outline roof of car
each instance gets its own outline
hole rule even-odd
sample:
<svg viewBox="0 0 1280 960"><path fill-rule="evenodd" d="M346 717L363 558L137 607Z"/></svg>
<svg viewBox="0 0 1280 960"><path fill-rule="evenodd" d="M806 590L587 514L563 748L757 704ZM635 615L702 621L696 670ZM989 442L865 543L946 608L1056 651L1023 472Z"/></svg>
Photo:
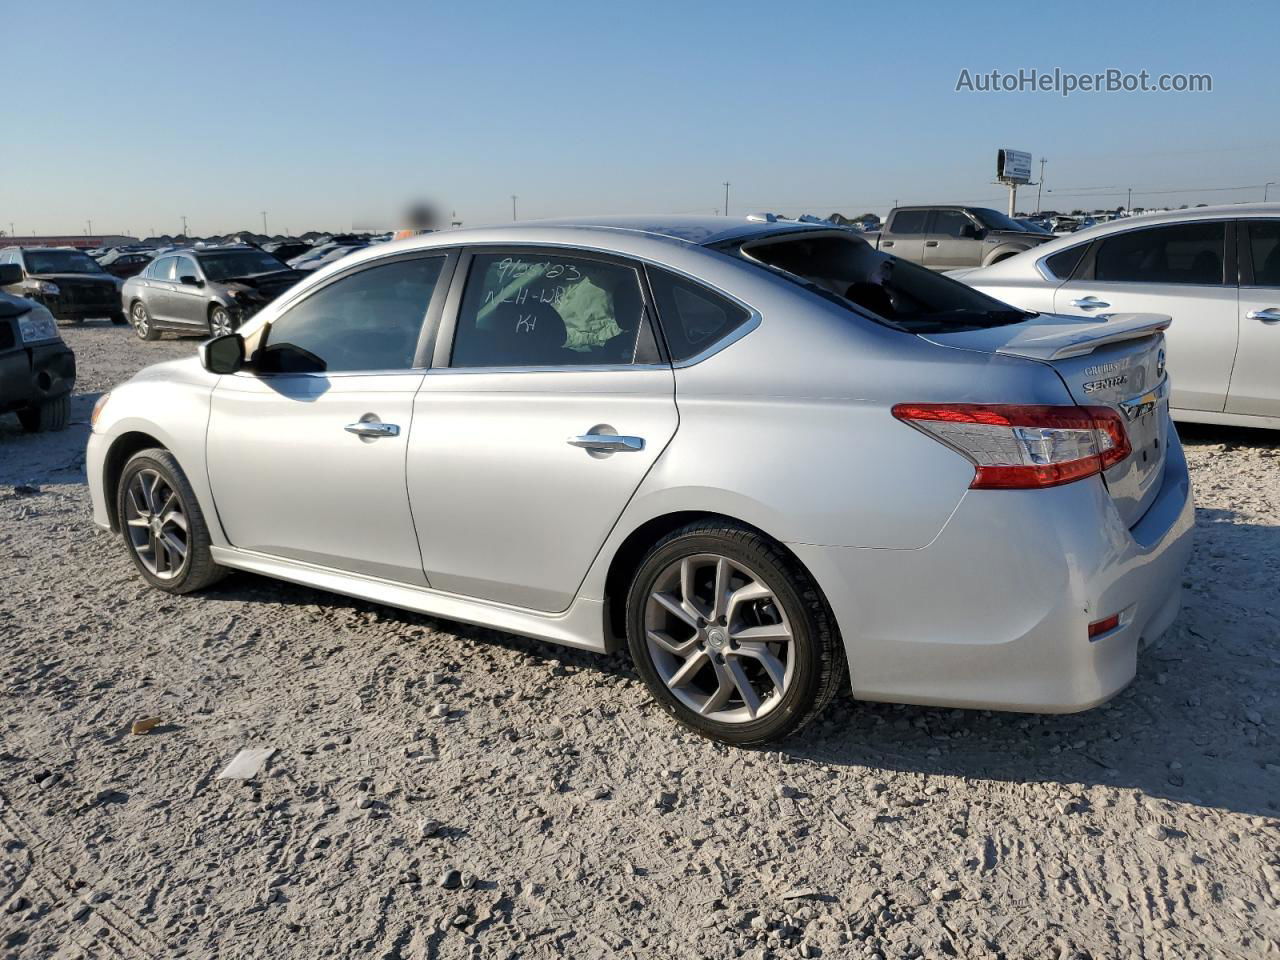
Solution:
<svg viewBox="0 0 1280 960"><path fill-rule="evenodd" d="M1042 256L1090 239L1149 226L1212 219L1230 219L1260 217L1280 217L1280 203L1247 203L1209 206L1140 214L1098 222L1094 225L1063 236L1036 248Z"/></svg>
<svg viewBox="0 0 1280 960"><path fill-rule="evenodd" d="M699 245L708 245L731 239L747 238L757 234L774 233L790 229L816 229L822 225L775 219L771 221L746 217L722 217L687 215L633 215L629 216L594 216L521 221L501 226L503 230L541 229L552 228L618 230L677 240ZM461 228L437 232L436 236L452 236L493 228Z"/></svg>

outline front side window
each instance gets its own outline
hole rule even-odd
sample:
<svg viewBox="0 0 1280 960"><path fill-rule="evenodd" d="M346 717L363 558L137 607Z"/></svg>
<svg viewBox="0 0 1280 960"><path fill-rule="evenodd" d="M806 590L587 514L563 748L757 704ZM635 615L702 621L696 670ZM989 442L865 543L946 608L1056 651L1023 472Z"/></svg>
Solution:
<svg viewBox="0 0 1280 960"><path fill-rule="evenodd" d="M974 208L973 213L987 229L1011 232L1030 232L1026 227L1011 217L989 208Z"/></svg>
<svg viewBox="0 0 1280 960"><path fill-rule="evenodd" d="M1248 239L1253 268L1253 283L1257 286L1280 287L1280 220L1250 221L1247 226Z"/></svg>
<svg viewBox="0 0 1280 960"><path fill-rule="evenodd" d="M520 367L630 364L635 362L638 337L645 313L637 270L616 263L556 254L475 254L472 261L458 317L451 363L453 367Z"/></svg>
<svg viewBox="0 0 1280 960"><path fill-rule="evenodd" d="M173 270L177 260L177 257L162 257L154 263L148 270L147 274L149 278L161 280L167 280L171 278Z"/></svg>
<svg viewBox="0 0 1280 960"><path fill-rule="evenodd" d="M26 255L26 268L28 273L39 274L73 273L78 274L99 274L104 272L97 262L83 252L72 250L46 250L44 251L29 251Z"/></svg>
<svg viewBox="0 0 1280 960"><path fill-rule="evenodd" d="M974 232L972 221L960 211L948 210L940 210L936 212L932 233L957 238L964 236L966 227L971 228L970 233Z"/></svg>
<svg viewBox="0 0 1280 960"><path fill-rule="evenodd" d="M929 214L929 210L903 210L895 213L889 232L897 234L922 234L926 233L926 227Z"/></svg>
<svg viewBox="0 0 1280 960"><path fill-rule="evenodd" d="M371 266L329 284L292 307L271 323L254 363L262 373L301 373L411 370L422 326L444 263L444 256L404 260Z"/></svg>
<svg viewBox="0 0 1280 960"><path fill-rule="evenodd" d="M180 281L183 277L194 277L198 279L200 275L194 261L188 257L177 257L173 279Z"/></svg>
<svg viewBox="0 0 1280 960"><path fill-rule="evenodd" d="M1135 230L1108 237L1100 242L1095 264L1095 280L1103 282L1135 282L1139 283L1221 285L1223 281L1225 226L1224 222L1197 222Z"/></svg>

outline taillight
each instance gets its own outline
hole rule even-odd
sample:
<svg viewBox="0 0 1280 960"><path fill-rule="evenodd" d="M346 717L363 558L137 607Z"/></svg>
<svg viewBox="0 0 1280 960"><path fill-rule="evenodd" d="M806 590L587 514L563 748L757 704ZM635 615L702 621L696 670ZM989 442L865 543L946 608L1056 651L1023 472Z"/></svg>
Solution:
<svg viewBox="0 0 1280 960"><path fill-rule="evenodd" d="M1132 452L1124 424L1118 413L1106 407L988 404L927 404L897 404L891 409L894 416L958 451L976 466L972 489L1013 489L1051 487L1098 474L1123 460Z"/></svg>

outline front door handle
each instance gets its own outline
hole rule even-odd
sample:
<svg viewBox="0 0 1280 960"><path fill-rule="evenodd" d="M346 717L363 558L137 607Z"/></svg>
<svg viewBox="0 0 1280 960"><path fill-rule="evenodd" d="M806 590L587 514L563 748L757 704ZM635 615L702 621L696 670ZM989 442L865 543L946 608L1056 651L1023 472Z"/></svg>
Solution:
<svg viewBox="0 0 1280 960"><path fill-rule="evenodd" d="M1274 307L1249 311L1246 315L1246 319L1254 319L1266 322L1280 322L1280 308Z"/></svg>
<svg viewBox="0 0 1280 960"><path fill-rule="evenodd" d="M1080 309L1087 310L1106 308L1110 306L1110 304L1101 300L1094 296L1090 295L1080 299L1072 300L1071 305Z"/></svg>
<svg viewBox="0 0 1280 960"><path fill-rule="evenodd" d="M568 438L567 442L569 445L585 449L589 452L602 453L629 452L638 452L644 449L645 442L643 438L631 436L623 436L603 434L589 434Z"/></svg>
<svg viewBox="0 0 1280 960"><path fill-rule="evenodd" d="M362 421L345 425L344 430L357 436L363 438L373 439L387 437L397 437L400 431L399 425L377 421Z"/></svg>
<svg viewBox="0 0 1280 960"><path fill-rule="evenodd" d="M934 240L928 240L924 243L925 247L933 248L939 245L938 241Z"/></svg>

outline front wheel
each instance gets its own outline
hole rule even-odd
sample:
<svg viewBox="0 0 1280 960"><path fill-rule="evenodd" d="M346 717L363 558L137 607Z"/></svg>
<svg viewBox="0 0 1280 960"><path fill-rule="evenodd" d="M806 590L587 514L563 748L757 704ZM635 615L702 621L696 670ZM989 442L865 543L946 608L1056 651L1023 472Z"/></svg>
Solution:
<svg viewBox="0 0 1280 960"><path fill-rule="evenodd" d="M70 407L70 394L65 395L18 411L19 421L25 431L32 433L64 430L68 426Z"/></svg>
<svg viewBox="0 0 1280 960"><path fill-rule="evenodd" d="M700 521L667 535L650 550L635 574L627 600L627 642L638 671L656 701L681 724L710 739L741 746L759 745L780 739L796 731L822 711L840 687L846 674L846 660L833 618L821 594L806 572L779 546L753 530L730 524Z"/></svg>
<svg viewBox="0 0 1280 960"><path fill-rule="evenodd" d="M149 584L171 593L184 594L207 587L225 575L227 569L216 564L211 556L209 531L194 493L177 462L167 450L152 448L137 453L127 462L121 474L116 493L118 522L132 559Z"/></svg>
<svg viewBox="0 0 1280 960"><path fill-rule="evenodd" d="M210 311L209 320L210 334L214 337L224 336L234 332L234 325L229 311L224 306L216 305Z"/></svg>

